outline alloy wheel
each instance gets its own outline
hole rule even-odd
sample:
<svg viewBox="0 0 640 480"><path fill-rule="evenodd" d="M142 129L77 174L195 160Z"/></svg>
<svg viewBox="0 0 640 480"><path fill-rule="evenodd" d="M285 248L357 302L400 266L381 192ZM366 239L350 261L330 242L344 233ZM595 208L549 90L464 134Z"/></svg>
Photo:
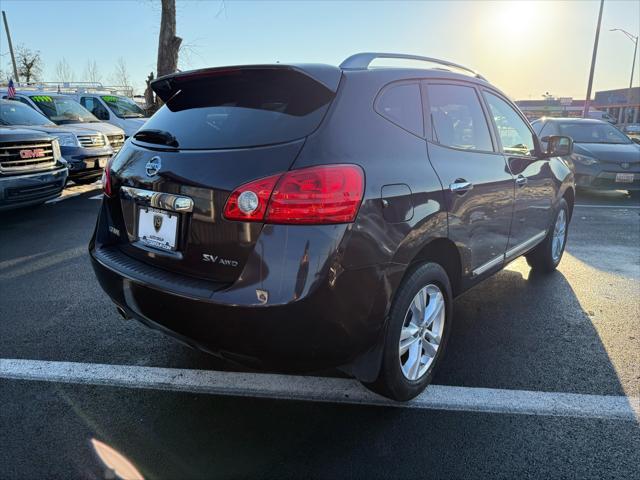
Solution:
<svg viewBox="0 0 640 480"><path fill-rule="evenodd" d="M563 249L565 240L566 228L566 214L564 209L561 209L558 214L554 227L552 242L552 258L554 262L558 262L562 254Z"/></svg>
<svg viewBox="0 0 640 480"><path fill-rule="evenodd" d="M409 380L414 381L418 380L426 374L434 360L440 346L444 329L446 308L444 296L439 287L433 284L429 284L418 291L414 297L405 315L399 343L399 356L400 366L404 376Z"/></svg>

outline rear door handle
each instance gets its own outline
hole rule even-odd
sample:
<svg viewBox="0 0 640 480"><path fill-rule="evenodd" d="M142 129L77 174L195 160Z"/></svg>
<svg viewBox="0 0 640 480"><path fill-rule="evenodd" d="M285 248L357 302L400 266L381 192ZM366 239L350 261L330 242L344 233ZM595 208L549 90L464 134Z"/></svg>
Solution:
<svg viewBox="0 0 640 480"><path fill-rule="evenodd" d="M521 187L527 184L527 178L519 174L515 181L518 186Z"/></svg>
<svg viewBox="0 0 640 480"><path fill-rule="evenodd" d="M455 182L450 184L450 191L459 195L463 195L464 194L473 188L473 184L463 179L456 179Z"/></svg>

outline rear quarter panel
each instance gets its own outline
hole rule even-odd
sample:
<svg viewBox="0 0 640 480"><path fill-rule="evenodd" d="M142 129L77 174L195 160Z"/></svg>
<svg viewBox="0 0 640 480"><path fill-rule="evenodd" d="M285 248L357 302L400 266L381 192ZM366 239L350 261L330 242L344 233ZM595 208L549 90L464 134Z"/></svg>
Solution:
<svg viewBox="0 0 640 480"><path fill-rule="evenodd" d="M343 267L352 269L373 265L387 264L393 270L405 271L402 266L407 265L426 243L435 238L447 236L447 220L441 184L428 159L425 139L408 132L390 122L375 111L374 102L379 91L394 79L364 71L344 72L336 99L319 129L309 137L293 168L322 164L350 163L360 165L365 173L365 189L364 198L356 221L348 230L348 241L344 242ZM411 209L405 215L385 216L382 198L383 188L392 195L410 191L409 198L397 197L385 198L390 202L400 201L404 208ZM402 268L393 269L394 264Z"/></svg>

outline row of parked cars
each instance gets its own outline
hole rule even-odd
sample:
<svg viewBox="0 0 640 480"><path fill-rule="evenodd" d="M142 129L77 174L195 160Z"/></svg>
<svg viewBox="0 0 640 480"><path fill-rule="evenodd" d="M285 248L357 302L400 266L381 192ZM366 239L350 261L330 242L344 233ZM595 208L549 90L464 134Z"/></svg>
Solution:
<svg viewBox="0 0 640 480"><path fill-rule="evenodd" d="M99 177L111 156L118 152L127 138L137 132L147 119L144 110L131 98L99 87L92 89L83 88L47 89L42 87L19 89L10 100L7 89L0 90L0 210L44 202L59 195L68 178L79 184L93 182ZM543 118L532 122L535 131L543 137L551 133L572 137L577 148L572 157L578 187L606 189L626 189L635 193L640 187L640 148L635 125L621 131L604 121L592 119L563 119Z"/></svg>
<svg viewBox="0 0 640 480"><path fill-rule="evenodd" d="M79 184L92 182L101 176L108 160L121 149L126 139L137 131L147 119L143 110L130 98L107 91L78 89L62 92L57 89L32 88L19 90L12 95L5 89L0 91L0 210L41 203L58 196L69 179Z"/></svg>

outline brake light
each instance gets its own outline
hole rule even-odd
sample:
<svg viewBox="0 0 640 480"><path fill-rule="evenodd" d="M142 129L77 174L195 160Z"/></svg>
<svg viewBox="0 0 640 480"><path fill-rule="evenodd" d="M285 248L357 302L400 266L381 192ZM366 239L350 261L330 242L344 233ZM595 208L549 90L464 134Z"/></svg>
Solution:
<svg viewBox="0 0 640 480"><path fill-rule="evenodd" d="M111 157L107 163L103 171L102 180L102 185L103 191L106 196L111 197L113 192L112 190L112 186L110 169L113 157Z"/></svg>
<svg viewBox="0 0 640 480"><path fill-rule="evenodd" d="M361 168L355 165L337 165L335 166L322 166L290 171L284 174L274 189L267 213L267 222L272 223L299 224L315 224L348 223L354 221L362 199L364 187L364 176Z"/></svg>
<svg viewBox="0 0 640 480"><path fill-rule="evenodd" d="M234 191L229 198L224 210L224 217L230 220L255 221L277 224L328 224L354 222L364 193L364 175L362 169L355 165L326 165L295 170L245 184Z"/></svg>

